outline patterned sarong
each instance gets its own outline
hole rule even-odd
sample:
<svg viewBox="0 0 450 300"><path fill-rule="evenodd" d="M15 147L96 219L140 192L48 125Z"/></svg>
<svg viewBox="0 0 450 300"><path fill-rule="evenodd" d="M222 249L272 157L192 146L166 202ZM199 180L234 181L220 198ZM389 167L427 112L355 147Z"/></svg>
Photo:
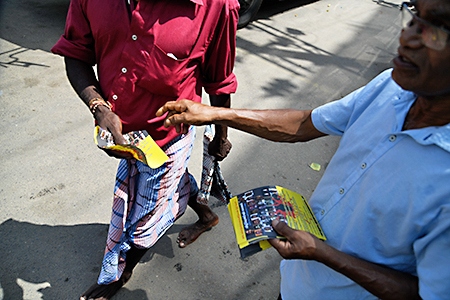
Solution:
<svg viewBox="0 0 450 300"><path fill-rule="evenodd" d="M98 284L108 284L118 280L122 274L125 267L126 252L130 249L130 243L139 248L151 248L157 241L186 209L190 193L190 177L187 171L187 165L190 157L195 136L195 128L191 127L188 134L180 136L163 148L169 159L161 168L153 169L136 160L121 160L117 172L111 219L102 267L98 280Z"/></svg>

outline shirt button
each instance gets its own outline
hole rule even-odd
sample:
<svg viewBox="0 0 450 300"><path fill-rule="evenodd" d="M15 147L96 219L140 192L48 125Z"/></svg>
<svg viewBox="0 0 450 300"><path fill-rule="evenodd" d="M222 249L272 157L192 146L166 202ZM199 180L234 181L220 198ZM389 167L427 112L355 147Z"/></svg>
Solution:
<svg viewBox="0 0 450 300"><path fill-rule="evenodd" d="M339 192L340 194L344 194L344 191L346 191L342 188L340 188Z"/></svg>
<svg viewBox="0 0 450 300"><path fill-rule="evenodd" d="M367 165L365 164L367 163L362 163L361 166L362 169L365 169Z"/></svg>
<svg viewBox="0 0 450 300"><path fill-rule="evenodd" d="M324 215L325 211L323 208L320 212L321 215Z"/></svg>
<svg viewBox="0 0 450 300"><path fill-rule="evenodd" d="M127 71L127 69L125 68L123 68L121 69L122 73L126 73Z"/></svg>
<svg viewBox="0 0 450 300"><path fill-rule="evenodd" d="M137 35L133 35L131 36L132 40L136 41L137 39Z"/></svg>
<svg viewBox="0 0 450 300"><path fill-rule="evenodd" d="M394 142L396 139L396 135L392 135L389 137L389 141Z"/></svg>
<svg viewBox="0 0 450 300"><path fill-rule="evenodd" d="M112 97L113 100L117 100L118 98L118 96L114 94Z"/></svg>

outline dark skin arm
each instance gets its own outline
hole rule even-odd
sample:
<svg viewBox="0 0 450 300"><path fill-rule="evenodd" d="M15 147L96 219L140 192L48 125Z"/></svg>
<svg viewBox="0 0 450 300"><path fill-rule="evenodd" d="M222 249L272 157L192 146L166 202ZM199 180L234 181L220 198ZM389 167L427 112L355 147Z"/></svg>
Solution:
<svg viewBox="0 0 450 300"><path fill-rule="evenodd" d="M93 68L88 64L82 61L76 59L65 57L66 73L73 88L84 103L88 106L90 100L96 98L104 99L103 98L100 91L100 87L95 75ZM98 106L95 113L94 117L100 127L106 129L112 133L117 144L125 144L126 142L122 135L122 124L119 117L105 106Z"/></svg>
<svg viewBox="0 0 450 300"><path fill-rule="evenodd" d="M304 231L294 230L284 223L276 220L272 224L274 228L278 233L286 238L286 240L275 239L269 240L270 244L278 251L283 258L288 259L296 259L315 260L346 276L380 299L421 299L418 292L418 277L395 270L360 259L337 250L314 236Z"/></svg>
<svg viewBox="0 0 450 300"><path fill-rule="evenodd" d="M187 125L203 125L212 123L231 127L272 141L281 142L301 142L311 140L325 135L314 127L312 123L310 110L257 110L235 109L212 107L186 100L182 100L175 102L168 102L158 110L157 116L160 116L167 112L169 112L165 121L165 126L175 126L178 132L187 132Z"/></svg>

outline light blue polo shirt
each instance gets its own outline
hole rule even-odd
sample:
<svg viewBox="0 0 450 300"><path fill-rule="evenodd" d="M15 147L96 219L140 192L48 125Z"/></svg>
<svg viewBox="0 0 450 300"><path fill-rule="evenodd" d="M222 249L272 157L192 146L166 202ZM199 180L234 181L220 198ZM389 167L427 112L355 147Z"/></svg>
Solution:
<svg viewBox="0 0 450 300"><path fill-rule="evenodd" d="M310 200L310 204L322 227L330 245L344 252L359 258L418 276L420 293L422 299L450 299L450 125L402 131L402 126L406 115L416 97L413 93L402 90L391 78L391 70L386 70L364 87L337 101L331 102L312 111L313 124L319 131L332 135L342 136L339 146ZM283 260L281 264L281 292L283 300L300 299L359 299L377 299L374 296L346 277L317 262L300 260Z"/></svg>

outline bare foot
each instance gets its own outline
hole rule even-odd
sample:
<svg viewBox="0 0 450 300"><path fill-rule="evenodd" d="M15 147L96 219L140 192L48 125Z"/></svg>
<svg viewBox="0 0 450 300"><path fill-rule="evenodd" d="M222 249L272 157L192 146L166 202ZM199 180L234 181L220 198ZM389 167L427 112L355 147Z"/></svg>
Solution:
<svg viewBox="0 0 450 300"><path fill-rule="evenodd" d="M108 300L115 295L118 291L130 278L132 274L131 272L124 272L119 280L110 284L106 285L100 285L96 283L89 288L80 298L80 300Z"/></svg>
<svg viewBox="0 0 450 300"><path fill-rule="evenodd" d="M180 248L183 248L192 243L200 236L203 232L211 230L212 227L216 226L219 222L218 216L214 214L213 218L208 221L203 221L199 220L195 223L188 226L182 229L177 238L177 242Z"/></svg>

